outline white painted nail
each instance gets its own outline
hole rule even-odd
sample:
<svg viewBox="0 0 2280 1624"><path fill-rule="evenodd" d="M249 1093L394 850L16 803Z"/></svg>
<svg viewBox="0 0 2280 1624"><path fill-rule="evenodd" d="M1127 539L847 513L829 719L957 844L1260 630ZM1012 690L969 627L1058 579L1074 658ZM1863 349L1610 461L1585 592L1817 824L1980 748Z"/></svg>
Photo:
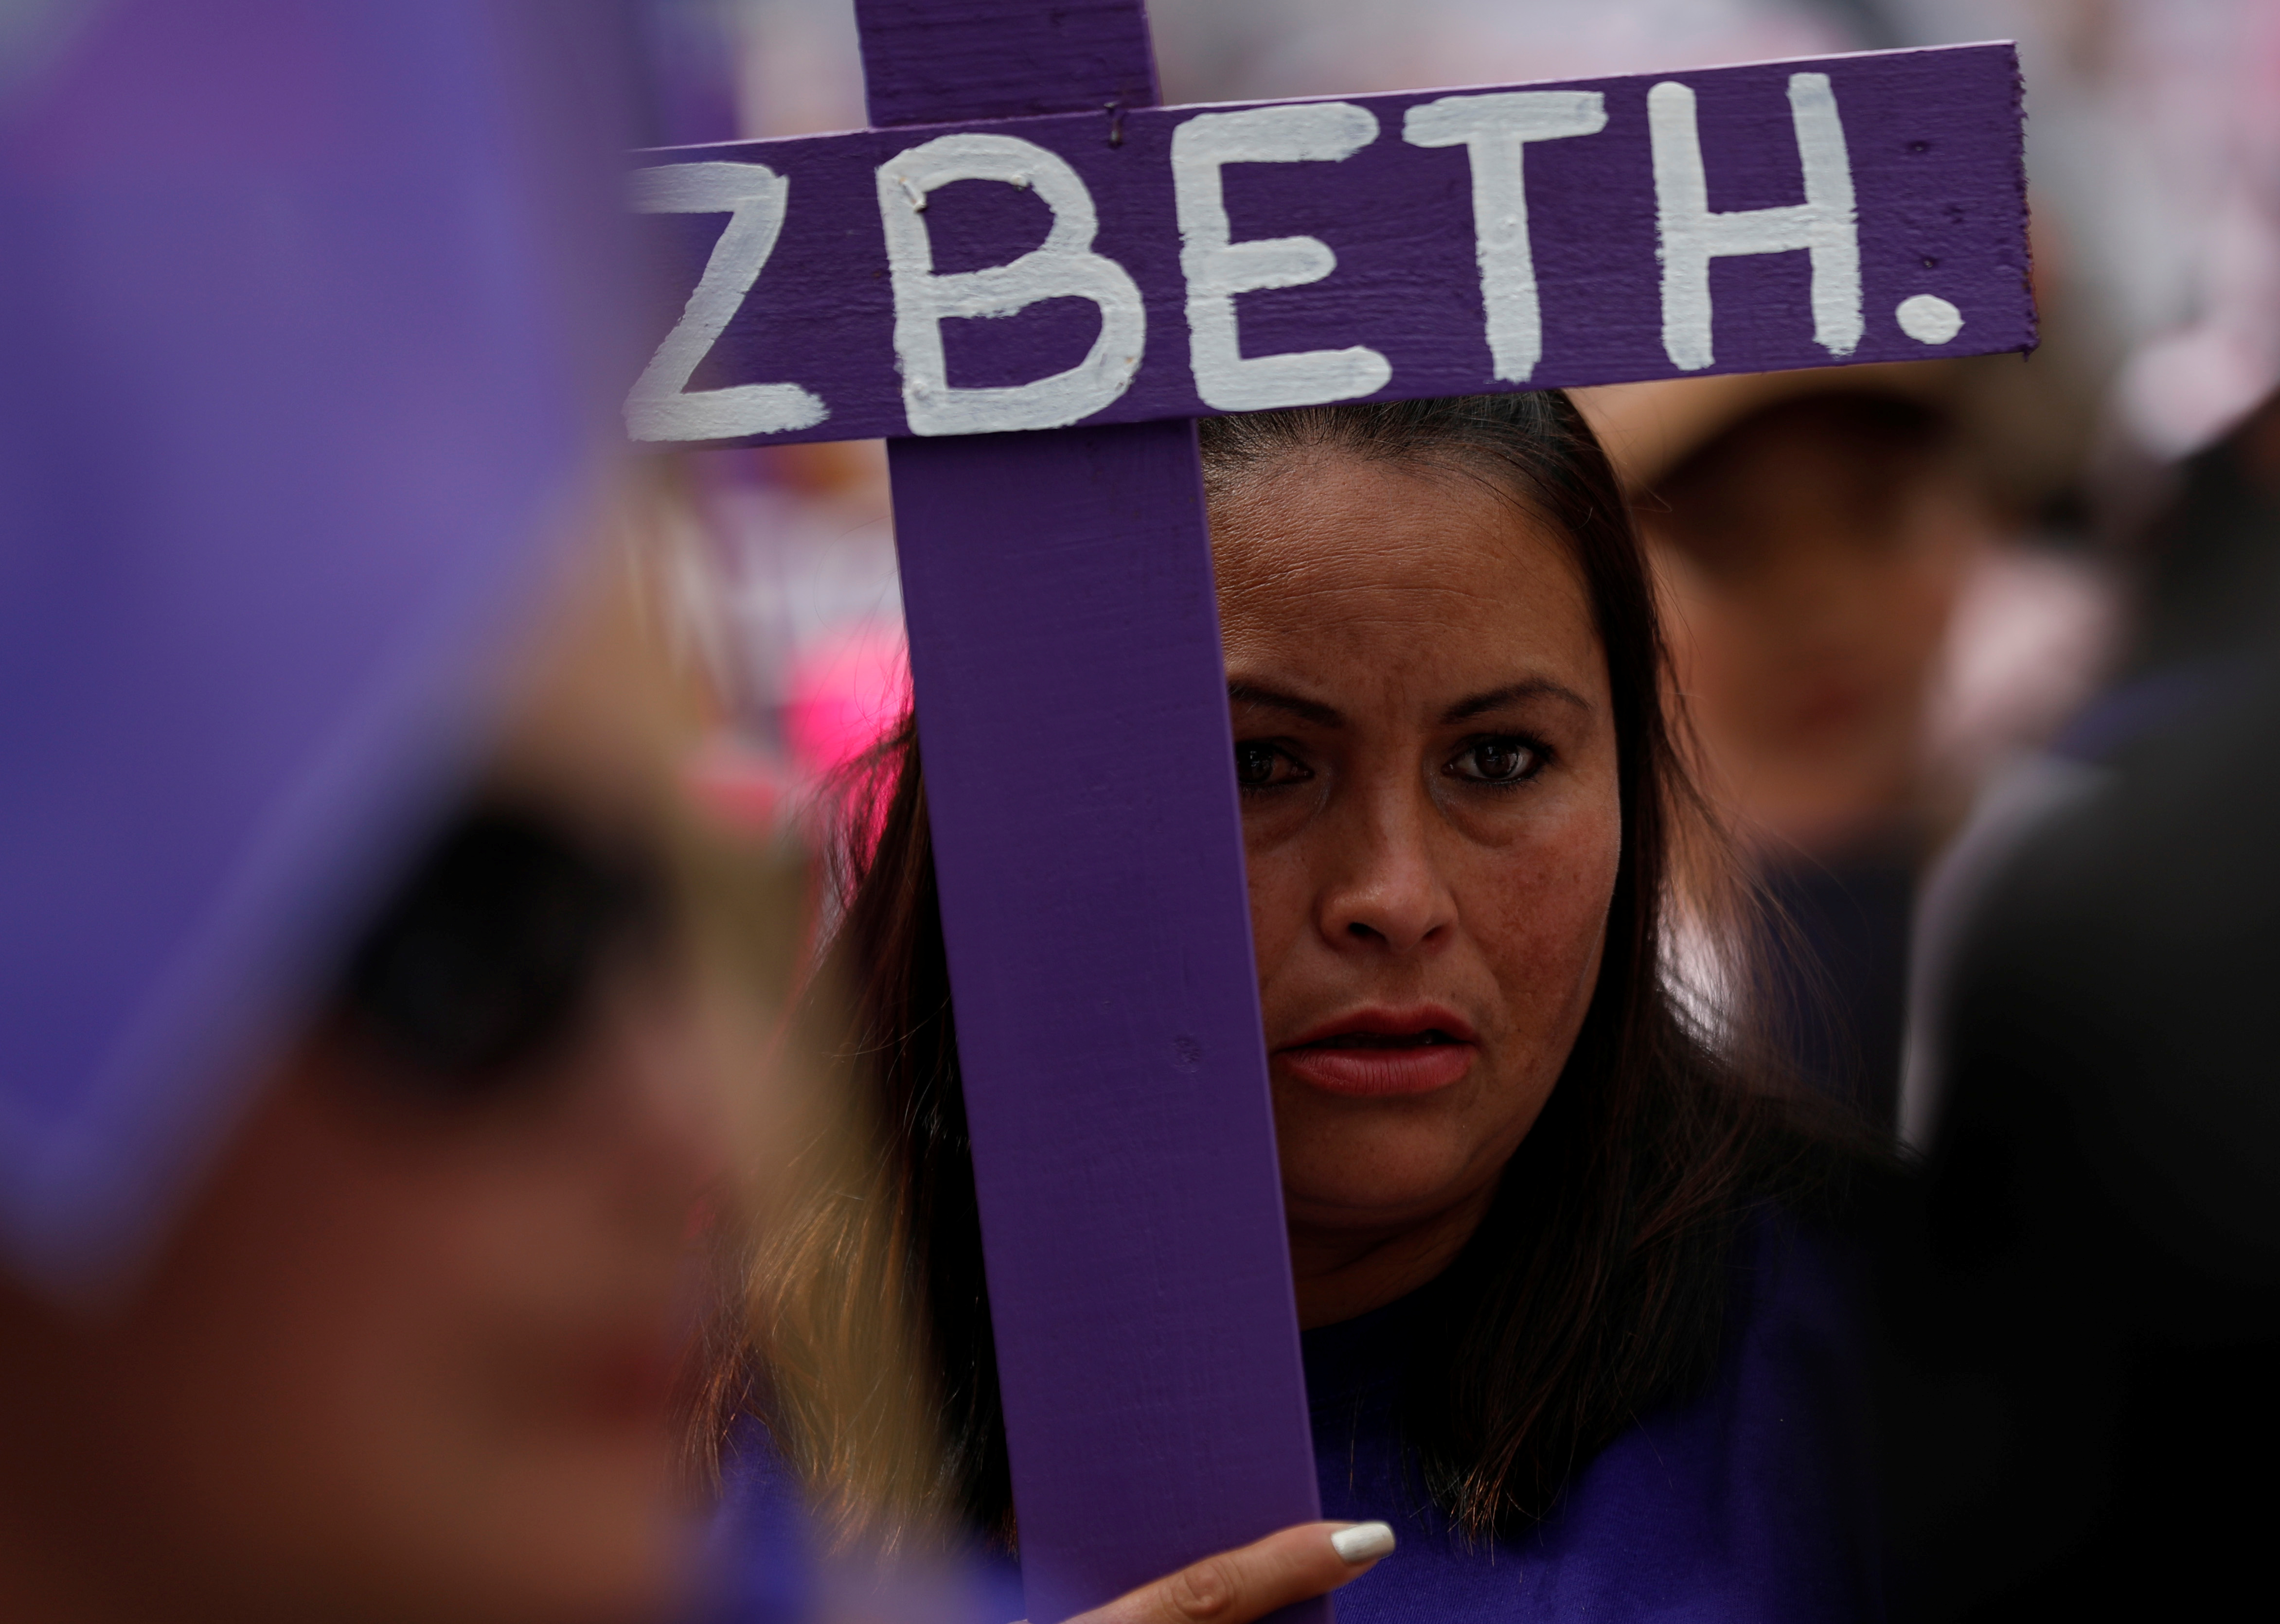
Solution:
<svg viewBox="0 0 2280 1624"><path fill-rule="evenodd" d="M1381 1558L1395 1549L1396 1536L1390 1525L1381 1520L1348 1526L1331 1535L1331 1544L1340 1558L1349 1564L1358 1564Z"/></svg>

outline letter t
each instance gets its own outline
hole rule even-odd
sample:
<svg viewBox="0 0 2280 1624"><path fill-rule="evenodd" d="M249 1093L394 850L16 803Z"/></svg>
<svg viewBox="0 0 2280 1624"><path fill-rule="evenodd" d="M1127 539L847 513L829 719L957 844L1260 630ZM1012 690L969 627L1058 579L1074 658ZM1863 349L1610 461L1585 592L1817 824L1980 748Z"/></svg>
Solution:
<svg viewBox="0 0 2280 1624"><path fill-rule="evenodd" d="M1404 122L1405 140L1421 147L1467 146L1470 162L1476 250L1493 375L1506 382L1526 383L1542 355L1541 309L1529 237L1523 163L1527 142L1597 134L1606 125L1604 97L1599 92L1524 91L1448 96L1409 109Z"/></svg>

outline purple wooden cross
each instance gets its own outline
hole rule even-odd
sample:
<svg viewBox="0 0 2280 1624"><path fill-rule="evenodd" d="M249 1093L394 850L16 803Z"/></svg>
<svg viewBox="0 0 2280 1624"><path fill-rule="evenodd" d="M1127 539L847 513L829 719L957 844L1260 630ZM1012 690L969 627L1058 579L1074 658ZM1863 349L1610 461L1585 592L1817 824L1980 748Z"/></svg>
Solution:
<svg viewBox="0 0 2280 1624"><path fill-rule="evenodd" d="M906 609L1031 1619L1059 1620L1193 1559L1319 1514L1250 939L1233 756L1193 418L1213 412L2031 348L2016 61L2007 45L1871 55L1572 84L1193 110L1159 110L1142 0L859 0L872 131L651 154L636 201L677 242L694 291L628 405L636 438L725 444L888 435Z"/></svg>
<svg viewBox="0 0 2280 1624"><path fill-rule="evenodd" d="M1026 434L895 440L890 449L898 547L985 1249L1030 1620L1061 1620L1204 1554L1320 1514L1267 1086L1213 573L1193 421L1174 420ZM870 114L876 125L1146 106L1159 99L1142 0L1054 9L1020 1L864 0L859 8Z"/></svg>

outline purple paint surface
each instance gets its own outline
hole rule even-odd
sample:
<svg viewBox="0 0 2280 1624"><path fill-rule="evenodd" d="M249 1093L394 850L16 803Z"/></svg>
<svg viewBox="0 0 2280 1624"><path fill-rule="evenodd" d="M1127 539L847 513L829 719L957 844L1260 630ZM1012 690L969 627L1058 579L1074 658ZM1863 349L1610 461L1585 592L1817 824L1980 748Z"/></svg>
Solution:
<svg viewBox="0 0 2280 1624"><path fill-rule="evenodd" d="M1049 1624L1207 1554L1319 1514L1262 1042L1222 659L1194 427L1182 422L895 443L891 453L897 539L1018 1514L1028 1617ZM1079 28L1039 27L1042 5L868 2L861 7L874 107L882 116L944 117L963 108L955 84L913 89L890 45L918 24L930 59L964 55L991 64L976 96L1091 96L1100 83L1152 84L1139 4L1071 8ZM1292 1613L1328 1624L1327 1602Z"/></svg>
<svg viewBox="0 0 2280 1624"><path fill-rule="evenodd" d="M1185 422L896 443L893 471L903 579L1031 1619L1060 1619L1198 1558L1318 1514L1249 926L1229 722L1192 424Z"/></svg>
<svg viewBox="0 0 2280 1624"><path fill-rule="evenodd" d="M1130 0L858 0L857 11L865 73L867 112L874 126L908 126L950 119L993 119L1122 106L1150 107L1160 98L1144 5Z"/></svg>
<svg viewBox="0 0 2280 1624"><path fill-rule="evenodd" d="M1994 43L1569 82L1604 96L1607 124L1598 134L1530 143L1524 164L1544 342L1529 388L1685 375L1665 351L1647 91L1667 79L1694 89L1711 208L1722 212L1800 203L1804 181L1786 89L1792 73L1828 74L1844 130L1857 203L1865 335L1841 358L1814 342L1803 250L1714 260L1714 372L1750 371L2023 350L2036 342L2026 240L2019 82L2013 49ZM985 128L1034 142L1068 161L1091 192L1102 222L1095 247L1132 275L1148 312L1144 355L1131 387L1088 424L1210 415L1191 375L1169 146L1176 127L1205 109L1135 109L1101 71L1097 29L1075 47L1084 112L648 153L644 161L743 159L766 164L790 181L786 218L773 255L690 386L795 381L823 398L830 415L820 424L766 440L831 439L908 433L891 340L894 315L874 173L897 152L953 129ZM1412 145L1402 137L1404 112L1447 91L1351 98L1377 118L1378 137L1345 161L1232 165L1223 181L1236 241L1308 235L1329 245L1338 263L1324 281L1237 296L1245 356L1367 344L1391 363L1392 381L1371 398L1421 397L1513 388L1494 377L1485 330L1467 150ZM1057 298L1006 317L944 322L953 386L1028 382L1072 365L1099 329L1089 301ZM1005 264L1039 243L1051 218L1038 199L1002 184L969 181L935 193L926 213L940 271ZM686 214L644 222L681 263L676 286L693 286L724 217ZM1928 345L1901 330L1898 307L1920 293L1946 299L1964 318L1956 337ZM872 32L893 38L884 19L970 13L906 5L870 12ZM905 72L890 92L905 116L923 104ZM994 113L1026 105L995 81L982 105Z"/></svg>

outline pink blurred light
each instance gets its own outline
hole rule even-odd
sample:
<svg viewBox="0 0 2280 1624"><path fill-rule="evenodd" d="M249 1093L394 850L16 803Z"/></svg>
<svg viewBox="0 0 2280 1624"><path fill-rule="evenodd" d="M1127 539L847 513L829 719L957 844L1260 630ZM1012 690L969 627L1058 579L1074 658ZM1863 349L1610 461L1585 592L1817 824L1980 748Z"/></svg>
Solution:
<svg viewBox="0 0 2280 1624"><path fill-rule="evenodd" d="M911 689L905 646L899 628L868 624L836 632L809 645L795 658L789 672L782 715L784 735L793 763L802 776L812 781L825 779L862 758L894 727L911 705Z"/></svg>

